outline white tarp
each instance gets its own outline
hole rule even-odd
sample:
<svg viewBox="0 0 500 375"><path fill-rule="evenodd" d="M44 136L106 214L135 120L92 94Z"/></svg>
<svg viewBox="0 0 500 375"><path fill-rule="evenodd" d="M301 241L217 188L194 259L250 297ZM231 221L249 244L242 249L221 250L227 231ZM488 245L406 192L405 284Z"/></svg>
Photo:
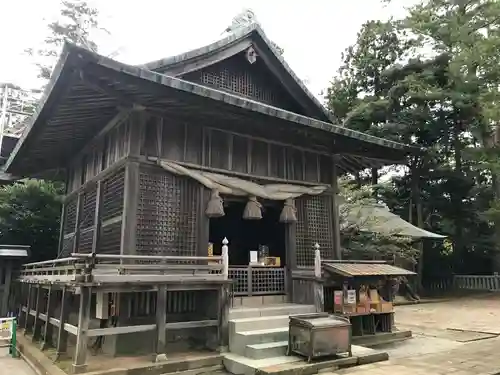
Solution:
<svg viewBox="0 0 500 375"><path fill-rule="evenodd" d="M159 163L163 168L171 173L192 178L211 190L216 190L221 194L240 196L254 196L260 198L272 200L283 200L296 198L303 195L317 195L322 193L326 190L327 186L316 186L310 187L288 184L271 184L261 185L250 181L235 177L209 172L187 168L179 164L168 161L160 160Z"/></svg>
<svg viewBox="0 0 500 375"><path fill-rule="evenodd" d="M343 221L342 226L344 228L352 226L357 226L359 230L367 232L376 233L387 235L395 235L416 238L424 238L443 239L447 237L445 236L424 230L413 225L390 211L387 206L379 205L341 204L340 210Z"/></svg>

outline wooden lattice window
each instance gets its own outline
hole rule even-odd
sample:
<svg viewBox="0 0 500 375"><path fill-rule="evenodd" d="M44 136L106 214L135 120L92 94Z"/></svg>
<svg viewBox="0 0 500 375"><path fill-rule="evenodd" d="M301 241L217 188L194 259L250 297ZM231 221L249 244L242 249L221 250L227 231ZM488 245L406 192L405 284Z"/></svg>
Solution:
<svg viewBox="0 0 500 375"><path fill-rule="evenodd" d="M317 196L304 196L296 200L297 213L296 236L296 244L297 266L314 266L314 247L315 243L319 243L322 258L327 259L333 259L333 235L332 212L332 196L324 194Z"/></svg>
<svg viewBox="0 0 500 375"><path fill-rule="evenodd" d="M197 223L199 219L198 210L198 205L200 197L200 184L186 177L178 177L161 170L157 171L149 168L143 168L140 173L140 196L138 208L137 239L137 252L141 254L192 256L196 254L197 244L197 234L198 228Z"/></svg>

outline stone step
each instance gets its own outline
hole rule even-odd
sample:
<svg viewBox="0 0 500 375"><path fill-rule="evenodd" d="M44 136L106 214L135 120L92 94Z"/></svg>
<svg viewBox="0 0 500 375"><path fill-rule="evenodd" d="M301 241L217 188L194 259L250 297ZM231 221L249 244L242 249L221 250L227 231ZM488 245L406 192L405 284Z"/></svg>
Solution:
<svg viewBox="0 0 500 375"><path fill-rule="evenodd" d="M282 356L286 355L288 345L288 341L277 341L279 342L264 343L248 345L246 347L245 354L247 358L254 359L262 359Z"/></svg>
<svg viewBox="0 0 500 375"><path fill-rule="evenodd" d="M352 348L352 357L326 358L308 363L304 358L296 356L280 356L262 359L253 359L232 353L225 353L223 362L225 367L228 372L239 375L254 375L257 373L263 375L312 375L326 370L331 372L343 368L373 363L387 360L389 355L385 352L353 345Z"/></svg>
<svg viewBox="0 0 500 375"><path fill-rule="evenodd" d="M230 310L229 316L229 320L249 318L254 318L267 316L288 315L306 314L315 312L315 307L312 305L286 304L277 304L275 305L270 305L265 307L253 308L234 308Z"/></svg>
<svg viewBox="0 0 500 375"><path fill-rule="evenodd" d="M301 362L303 359L295 356L283 356L277 357L258 360L250 359L246 357L231 353L226 353L223 360L224 366L227 371L232 374L243 375L255 375L261 369L267 368L271 366L276 366L296 362Z"/></svg>
<svg viewBox="0 0 500 375"><path fill-rule="evenodd" d="M276 342L288 340L288 327L280 327L278 328L268 329L262 330L246 331L230 334L229 339L229 352L241 355L245 355L246 346L255 344Z"/></svg>
<svg viewBox="0 0 500 375"><path fill-rule="evenodd" d="M268 316L253 318L234 319L229 321L229 328L230 332L235 332L235 333L244 331L259 330L275 328L284 327L288 327L289 323L289 315L278 315L274 316Z"/></svg>

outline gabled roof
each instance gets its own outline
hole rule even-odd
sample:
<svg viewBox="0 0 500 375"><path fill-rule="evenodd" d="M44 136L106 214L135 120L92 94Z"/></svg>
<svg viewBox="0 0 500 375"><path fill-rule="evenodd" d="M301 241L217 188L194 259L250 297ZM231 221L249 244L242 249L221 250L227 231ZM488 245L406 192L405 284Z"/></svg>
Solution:
<svg viewBox="0 0 500 375"><path fill-rule="evenodd" d="M309 90L293 71L265 34L258 24L254 23L232 33L226 37L206 46L186 52L182 54L147 63L141 66L146 69L159 72L174 77L179 77L187 73L198 70L217 63L241 52L253 45L258 55L281 83L285 89L303 109L306 116L323 121L332 122L332 118L329 112Z"/></svg>
<svg viewBox="0 0 500 375"><path fill-rule="evenodd" d="M261 126L267 129L273 128L292 134L298 134L303 140L305 131L318 142L322 142L338 154L350 154L357 159L349 161L355 165L363 159L397 162L403 161L406 155L418 151L415 147L379 138L337 125L298 114L205 86L138 67L124 64L71 44L66 44L38 106L23 134L7 161L5 171L21 176L32 175L41 171L66 167L69 160L77 153L116 116L120 109L140 107L167 116L195 116L215 122L230 122L236 126Z"/></svg>

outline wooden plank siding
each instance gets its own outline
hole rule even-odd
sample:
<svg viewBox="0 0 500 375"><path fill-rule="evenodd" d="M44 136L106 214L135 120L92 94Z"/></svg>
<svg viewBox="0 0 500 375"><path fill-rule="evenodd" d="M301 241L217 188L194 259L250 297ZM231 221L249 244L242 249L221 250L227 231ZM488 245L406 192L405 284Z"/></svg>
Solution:
<svg viewBox="0 0 500 375"><path fill-rule="evenodd" d="M152 116L147 123L141 148L141 152L143 156L182 162L223 171L228 171L256 177L268 177L291 181L296 181L331 185L332 171L333 156L310 149L284 143L278 140L259 138L246 133L233 132L212 127L178 121L157 116Z"/></svg>

